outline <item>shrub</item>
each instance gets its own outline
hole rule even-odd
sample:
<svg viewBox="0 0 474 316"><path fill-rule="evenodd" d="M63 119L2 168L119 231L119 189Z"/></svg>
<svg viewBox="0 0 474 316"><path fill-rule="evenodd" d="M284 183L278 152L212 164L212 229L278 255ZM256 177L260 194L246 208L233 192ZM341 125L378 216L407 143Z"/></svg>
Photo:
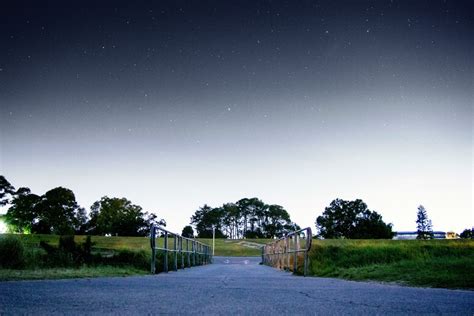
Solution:
<svg viewBox="0 0 474 316"><path fill-rule="evenodd" d="M108 265L117 266L127 266L134 267L140 269L148 270L150 266L150 254L143 250L139 251L132 251L123 249L125 250L120 250L110 258L103 258L103 263Z"/></svg>
<svg viewBox="0 0 474 316"><path fill-rule="evenodd" d="M87 236L86 240L83 244L77 245L74 240L74 236L70 235L60 236L59 242L59 246L57 247L52 246L43 241L40 242L40 246L48 253L44 261L47 266L62 267L79 266L83 264L89 264L93 263L95 259L91 252L93 244L91 241L90 236Z"/></svg>
<svg viewBox="0 0 474 316"><path fill-rule="evenodd" d="M26 263L25 249L23 244L20 239L14 236L7 236L0 238L0 268L20 269L24 268Z"/></svg>

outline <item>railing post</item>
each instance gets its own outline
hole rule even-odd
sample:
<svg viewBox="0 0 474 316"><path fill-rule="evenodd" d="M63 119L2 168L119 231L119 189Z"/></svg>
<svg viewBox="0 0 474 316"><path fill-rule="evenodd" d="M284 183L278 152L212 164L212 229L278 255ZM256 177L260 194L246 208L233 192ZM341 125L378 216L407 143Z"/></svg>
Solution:
<svg viewBox="0 0 474 316"><path fill-rule="evenodd" d="M184 269L185 267L184 261L183 244L183 237L180 237L179 239L180 241L179 246L180 246L181 262L181 268Z"/></svg>
<svg viewBox="0 0 474 316"><path fill-rule="evenodd" d="M166 249L164 251L164 272L168 272L168 233L169 232L165 231L164 242L164 247L162 248Z"/></svg>
<svg viewBox="0 0 474 316"><path fill-rule="evenodd" d="M187 262L187 266L190 267L191 267L190 253L189 250L189 239L186 239L186 246Z"/></svg>
<svg viewBox="0 0 474 316"><path fill-rule="evenodd" d="M156 248L155 250L156 244L156 239L155 228L153 224L151 225L150 226L150 236L151 254L151 274L155 274L156 268Z"/></svg>
<svg viewBox="0 0 474 316"><path fill-rule="evenodd" d="M177 244L177 236L178 235L174 234L174 243L173 247L174 253L174 271L177 271L178 267L177 261L178 257L177 249L178 251Z"/></svg>
<svg viewBox="0 0 474 316"><path fill-rule="evenodd" d="M308 259L308 253L311 249L312 241L312 231L310 227L309 226L306 230L306 241L304 257L304 275L306 278L308 266L309 257Z"/></svg>
<svg viewBox="0 0 474 316"><path fill-rule="evenodd" d="M294 235L295 239L294 260L293 269L293 273L296 273L297 271L297 262L299 246L299 235L297 234Z"/></svg>
<svg viewBox="0 0 474 316"><path fill-rule="evenodd" d="M192 258L193 256L192 261L192 265L195 266L196 264L196 255L195 242L193 239L192 244L192 255L193 253Z"/></svg>

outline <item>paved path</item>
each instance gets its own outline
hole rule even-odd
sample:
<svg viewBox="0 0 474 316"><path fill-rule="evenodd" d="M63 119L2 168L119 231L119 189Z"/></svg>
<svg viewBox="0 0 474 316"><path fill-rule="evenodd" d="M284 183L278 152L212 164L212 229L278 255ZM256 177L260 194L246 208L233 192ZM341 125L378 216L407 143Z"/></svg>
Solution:
<svg viewBox="0 0 474 316"><path fill-rule="evenodd" d="M274 315L287 314L298 315L319 314L324 315L345 314L429 314L474 315L474 291L466 291L404 287L374 283L344 281L338 279L299 277L258 264L260 258L231 258L215 257L216 264L152 276L42 281L0 282L0 314L157 314L217 314Z"/></svg>

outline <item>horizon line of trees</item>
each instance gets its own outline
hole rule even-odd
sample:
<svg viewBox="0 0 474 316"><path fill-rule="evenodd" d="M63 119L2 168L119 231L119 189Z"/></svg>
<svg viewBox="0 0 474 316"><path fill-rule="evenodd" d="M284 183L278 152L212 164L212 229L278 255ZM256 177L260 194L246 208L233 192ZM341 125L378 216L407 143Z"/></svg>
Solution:
<svg viewBox="0 0 474 316"><path fill-rule="evenodd" d="M195 226L197 237L204 238L211 238L213 233L213 226L215 229L215 234L216 238L242 239L245 238L267 238L282 237L288 231L292 231L301 229L296 223L292 222L289 214L282 206L274 204L270 205L255 197L253 198L243 198L234 203L224 203L222 206L213 208L206 204L198 209L190 220L190 224ZM189 228L184 227L187 229L187 235L189 232Z"/></svg>
<svg viewBox="0 0 474 316"><path fill-rule="evenodd" d="M104 196L93 204L88 215L85 209L79 206L72 190L62 187L53 188L41 196L33 193L26 187L21 187L16 190L5 177L0 175L0 206L10 205L4 217L11 232L20 233L55 234L60 235L82 234L103 235L138 236L147 236L151 224L166 226L166 222L162 219L158 220L157 215L144 211L141 206L134 204L125 198L111 198Z"/></svg>
<svg viewBox="0 0 474 316"><path fill-rule="evenodd" d="M6 214L2 216L12 232L23 233L56 234L60 235L73 234L113 235L128 236L145 236L149 234L149 228L151 224L166 226L166 221L158 218L156 214L147 212L127 199L104 196L90 207L90 212L79 206L72 191L63 187L51 189L41 196L33 193L26 187L14 188L4 176L0 175L0 207L9 206ZM225 203L219 207L213 208L206 204L195 211L190 223L196 229L197 237L206 238L212 237L213 227L217 238L241 239L246 238L280 238L287 232L301 229L296 223L292 222L287 211L280 205L269 205L255 197L241 199L234 203ZM394 236L391 223L387 224L377 212L369 210L363 200L347 201L335 198L316 220L315 224L318 238L334 238L367 239L383 238L390 239ZM432 224L424 207L420 205L417 210L417 239L433 239ZM194 237L193 227L189 225L183 228L182 236ZM459 236L463 238L474 238L474 229L465 229Z"/></svg>

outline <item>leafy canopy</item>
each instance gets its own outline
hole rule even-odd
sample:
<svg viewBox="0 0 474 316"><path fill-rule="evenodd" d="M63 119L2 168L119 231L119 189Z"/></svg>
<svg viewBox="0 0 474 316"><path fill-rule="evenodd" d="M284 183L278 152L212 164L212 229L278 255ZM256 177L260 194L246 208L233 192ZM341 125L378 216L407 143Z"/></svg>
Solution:
<svg viewBox="0 0 474 316"><path fill-rule="evenodd" d="M334 199L325 210L322 215L317 217L316 222L316 227L318 231L318 235L323 238L337 238L360 239L389 239L393 237L392 224L386 224L382 219L381 215L374 211L370 211L365 203L360 198L353 201L348 201L340 199Z"/></svg>
<svg viewBox="0 0 474 316"><path fill-rule="evenodd" d="M215 208L205 205L197 210L191 218L191 223L195 226L198 236L204 238L208 238L212 237L212 228L215 227L215 233L217 238L223 238L227 237L232 239L245 238L266 238L281 237L288 231L293 231L299 229L299 226L292 222L288 213L282 206L276 205L269 205L257 198L245 198L233 203L226 203L219 207Z"/></svg>
<svg viewBox="0 0 474 316"><path fill-rule="evenodd" d="M156 215L143 211L142 207L134 204L125 198L110 198L104 195L100 200L95 202L91 207L90 219L89 223L88 232L99 235L103 235L107 234L125 236L146 236L149 232L150 224L159 224L166 227L164 220L157 221Z"/></svg>

